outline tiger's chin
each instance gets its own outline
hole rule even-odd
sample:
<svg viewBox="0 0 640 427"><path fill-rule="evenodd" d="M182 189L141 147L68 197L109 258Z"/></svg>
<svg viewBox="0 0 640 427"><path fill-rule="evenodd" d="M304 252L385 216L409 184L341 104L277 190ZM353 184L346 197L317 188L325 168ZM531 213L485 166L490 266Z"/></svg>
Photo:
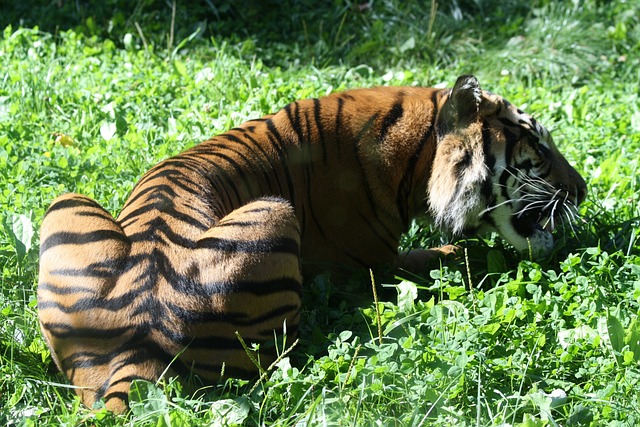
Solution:
<svg viewBox="0 0 640 427"><path fill-rule="evenodd" d="M523 236L517 233L517 232L512 235L507 235L503 234L504 239L517 249L521 254L530 256L534 259L544 258L550 254L554 247L554 240L551 232L546 230L538 223L532 224L533 230L529 236Z"/></svg>

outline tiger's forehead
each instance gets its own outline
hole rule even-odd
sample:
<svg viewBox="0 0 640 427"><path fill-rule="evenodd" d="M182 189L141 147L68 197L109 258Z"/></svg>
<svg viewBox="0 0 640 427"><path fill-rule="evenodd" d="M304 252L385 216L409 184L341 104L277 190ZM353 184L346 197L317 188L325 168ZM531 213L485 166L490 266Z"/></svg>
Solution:
<svg viewBox="0 0 640 427"><path fill-rule="evenodd" d="M533 117L516 106L507 100L497 95L486 92L486 95L491 99L499 103L499 108L497 108L496 115L499 120L504 123L510 122L515 126L522 128L528 133L530 137L537 139L539 143L543 144L548 147L552 144L551 136L548 130L539 122Z"/></svg>

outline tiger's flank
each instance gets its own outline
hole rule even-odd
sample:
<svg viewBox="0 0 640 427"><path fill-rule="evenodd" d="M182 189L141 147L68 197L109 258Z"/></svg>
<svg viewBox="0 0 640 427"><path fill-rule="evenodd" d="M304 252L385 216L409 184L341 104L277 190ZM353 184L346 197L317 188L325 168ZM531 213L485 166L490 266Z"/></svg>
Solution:
<svg viewBox="0 0 640 427"><path fill-rule="evenodd" d="M141 177L116 220L96 202L79 194L66 194L53 201L42 223L38 299L40 325L56 364L75 387L82 401L90 407L102 399L110 411L125 412L130 384L134 379L156 380L169 367L169 373L213 383L223 376L252 377L258 371L236 336L236 330L245 342L259 344L259 363L265 368L277 358L273 336L283 337L285 324L287 344L295 340L300 316L302 280L320 271L347 267L368 268L383 264L417 267L439 249L426 249L397 255L398 241L414 217L424 216L453 233L497 231L517 250L543 256L553 248L552 231L559 222L571 221L586 193L585 182L558 150L547 130L536 120L497 95L482 91L475 76L461 76L452 89L412 87L383 87L354 90L296 102L271 115L245 123L158 164Z"/></svg>

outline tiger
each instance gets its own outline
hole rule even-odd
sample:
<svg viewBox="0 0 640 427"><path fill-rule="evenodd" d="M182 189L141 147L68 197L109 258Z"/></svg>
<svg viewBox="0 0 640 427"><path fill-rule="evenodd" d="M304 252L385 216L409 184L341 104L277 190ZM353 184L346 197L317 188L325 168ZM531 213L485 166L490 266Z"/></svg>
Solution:
<svg viewBox="0 0 640 427"><path fill-rule="evenodd" d="M574 219L587 191L585 181L558 150L545 126L500 96L483 90L474 75L460 75L453 88L393 87L360 88L291 103L275 113L252 120L201 143L152 167L135 185L117 219L89 197L77 194L61 195L52 202L42 221L37 297L40 327L56 366L66 375L84 404L91 408L99 402L114 413L127 411L130 386L134 380L154 381L166 374L197 378L210 385L226 377L251 378L277 359L274 337L286 336L286 346L298 335L303 281L317 272L346 267L364 269L386 264L399 268L419 264L441 250L428 248L398 253L399 238L418 217L456 235L495 231L520 252L544 256L554 248L552 232L559 222ZM249 357L247 347L258 349L258 357Z"/></svg>

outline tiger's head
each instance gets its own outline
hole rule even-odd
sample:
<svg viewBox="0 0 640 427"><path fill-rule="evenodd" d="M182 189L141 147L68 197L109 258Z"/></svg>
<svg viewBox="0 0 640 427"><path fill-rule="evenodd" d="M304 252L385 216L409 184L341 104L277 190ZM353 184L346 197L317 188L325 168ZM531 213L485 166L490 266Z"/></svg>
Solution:
<svg viewBox="0 0 640 427"><path fill-rule="evenodd" d="M498 231L503 238L522 253L532 252L534 257L547 255L554 245L551 233L558 224L575 219L577 206L586 198L586 185L584 180L559 152L548 131L533 118L501 97L481 90L477 79L472 76L461 76L451 90L441 98L436 125L438 139L435 158L428 186L428 205L436 224L457 233Z"/></svg>

